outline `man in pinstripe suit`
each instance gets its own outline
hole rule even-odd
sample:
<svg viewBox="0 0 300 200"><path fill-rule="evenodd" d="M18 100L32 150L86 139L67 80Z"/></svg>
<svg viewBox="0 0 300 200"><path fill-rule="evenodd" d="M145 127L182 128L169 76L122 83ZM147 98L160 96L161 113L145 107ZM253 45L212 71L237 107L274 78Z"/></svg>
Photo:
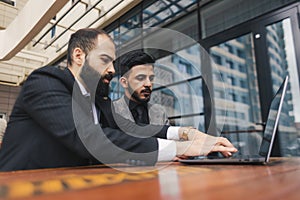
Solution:
<svg viewBox="0 0 300 200"><path fill-rule="evenodd" d="M59 67L48 66L35 70L28 78L24 84L15 104L5 133L0 151L0 171L7 171L27 169L62 167L78 166L102 163L125 163L143 165L153 165L159 160L165 159L165 149L160 149L157 137L168 138L168 134L172 127L166 126L153 126L145 130L135 126L118 115L118 126L122 126L122 131L111 122L111 127L101 128L98 122L97 110L102 108L101 103L95 102L96 91L103 88L96 83L108 85L114 73L113 61L115 57L115 47L113 41L106 33L93 29L80 29L71 36L68 47L68 67L62 71ZM168 147L176 153L167 159L178 155L196 155L208 153L199 149L207 135L198 133L191 133L196 140L170 144ZM207 151L221 151L226 157L236 150L229 141L223 138L211 137L215 139L213 147ZM174 128L178 138L187 128ZM107 113L102 116L107 117L107 121L113 121ZM142 133L150 137L136 137Z"/></svg>

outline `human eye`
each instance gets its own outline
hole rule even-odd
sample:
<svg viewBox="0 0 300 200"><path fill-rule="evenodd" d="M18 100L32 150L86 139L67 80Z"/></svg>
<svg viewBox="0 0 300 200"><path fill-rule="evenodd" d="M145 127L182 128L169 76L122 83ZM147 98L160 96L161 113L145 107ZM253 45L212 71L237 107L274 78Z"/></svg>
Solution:
<svg viewBox="0 0 300 200"><path fill-rule="evenodd" d="M100 58L103 63L106 64L110 64L108 63L112 62L112 59L106 56L101 56Z"/></svg>
<svg viewBox="0 0 300 200"><path fill-rule="evenodd" d="M145 78L145 76L143 75L140 75L136 76L136 79L139 81L143 81Z"/></svg>
<svg viewBox="0 0 300 200"><path fill-rule="evenodd" d="M152 83L153 82L155 77L154 75L152 76L150 76L149 79Z"/></svg>

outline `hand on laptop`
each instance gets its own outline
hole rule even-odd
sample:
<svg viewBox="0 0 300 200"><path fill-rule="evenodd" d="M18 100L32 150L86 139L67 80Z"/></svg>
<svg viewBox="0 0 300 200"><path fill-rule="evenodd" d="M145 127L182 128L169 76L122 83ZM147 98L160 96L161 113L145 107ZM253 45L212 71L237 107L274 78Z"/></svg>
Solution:
<svg viewBox="0 0 300 200"><path fill-rule="evenodd" d="M215 137L204 133L196 129L188 127L184 127L179 130L180 139L181 138L183 138L187 141L180 141L176 142L177 148L177 156L196 156L205 155L205 156L212 152L218 152L222 153L223 156L228 157L232 155L232 153L238 152L237 151L237 149L233 146L229 140L223 137Z"/></svg>
<svg viewBox="0 0 300 200"><path fill-rule="evenodd" d="M238 151L227 138L221 137L217 137L217 140L210 153L213 152L220 152L223 156L228 157L232 156L232 153L234 153ZM215 140L214 138L213 140Z"/></svg>

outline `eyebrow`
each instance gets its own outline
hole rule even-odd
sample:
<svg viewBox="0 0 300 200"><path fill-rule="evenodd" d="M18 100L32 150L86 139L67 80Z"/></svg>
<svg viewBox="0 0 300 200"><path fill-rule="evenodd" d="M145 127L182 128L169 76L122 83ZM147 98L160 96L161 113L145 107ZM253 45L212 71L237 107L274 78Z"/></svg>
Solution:
<svg viewBox="0 0 300 200"><path fill-rule="evenodd" d="M111 61L114 61L114 59L110 56L106 54L101 54L98 56L103 57L101 56L105 57Z"/></svg>
<svg viewBox="0 0 300 200"><path fill-rule="evenodd" d="M135 77L142 76L149 76L147 74L139 73L138 75L137 73ZM150 75L150 77L155 77L155 74L151 74L153 75Z"/></svg>

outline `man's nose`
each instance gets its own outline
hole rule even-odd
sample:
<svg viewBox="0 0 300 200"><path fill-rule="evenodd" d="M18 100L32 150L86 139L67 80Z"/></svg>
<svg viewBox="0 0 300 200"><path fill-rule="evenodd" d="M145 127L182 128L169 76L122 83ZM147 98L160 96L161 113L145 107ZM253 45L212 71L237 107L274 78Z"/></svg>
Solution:
<svg viewBox="0 0 300 200"><path fill-rule="evenodd" d="M107 72L114 74L115 74L115 69L113 63L110 63L107 69Z"/></svg>
<svg viewBox="0 0 300 200"><path fill-rule="evenodd" d="M151 87L152 85L152 80L151 82L150 78L146 78L144 84L146 86L147 86Z"/></svg>

